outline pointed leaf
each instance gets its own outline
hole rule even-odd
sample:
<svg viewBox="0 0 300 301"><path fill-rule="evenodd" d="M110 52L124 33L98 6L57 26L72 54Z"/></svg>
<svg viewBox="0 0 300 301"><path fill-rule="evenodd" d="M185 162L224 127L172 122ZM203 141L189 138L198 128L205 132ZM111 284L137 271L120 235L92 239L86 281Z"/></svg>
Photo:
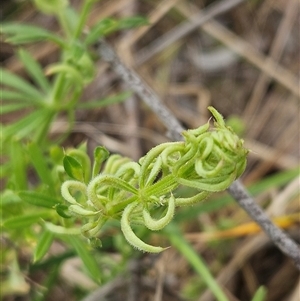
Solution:
<svg viewBox="0 0 300 301"><path fill-rule="evenodd" d="M54 235L52 232L45 230L42 234L38 241L37 245L34 252L33 261L35 262L40 260L41 259L42 259L49 249L54 239Z"/></svg>
<svg viewBox="0 0 300 301"><path fill-rule="evenodd" d="M60 46L64 46L64 41L58 36L42 28L22 23L23 24L13 23L5 23L1 25L0 32L5 34L7 37L5 40L6 42L14 44L20 44L33 42L45 40L49 40L55 42Z"/></svg>
<svg viewBox="0 0 300 301"><path fill-rule="evenodd" d="M83 169L82 165L74 158L70 156L66 155L63 160L63 162L64 168L67 174L72 178L79 181L84 182L84 178Z"/></svg>
<svg viewBox="0 0 300 301"><path fill-rule="evenodd" d="M141 16L132 16L134 17L130 17L124 18L120 20L118 25L119 29L126 29L138 27L145 25L149 25L150 24L148 20L145 17Z"/></svg>
<svg viewBox="0 0 300 301"><path fill-rule="evenodd" d="M262 286L260 286L255 293L251 300L252 301L262 301L266 300L267 295L267 291L266 287Z"/></svg>
<svg viewBox="0 0 300 301"><path fill-rule="evenodd" d="M22 191L18 193L19 197L24 201L32 205L39 206L37 207L51 208L55 208L56 206L57 205L61 203L59 200L49 195L44 194L33 191Z"/></svg>
<svg viewBox="0 0 300 301"><path fill-rule="evenodd" d="M32 77L35 82L44 92L48 92L50 89L50 85L46 77L45 76L43 71L41 67L36 60L32 57L30 53L23 49L19 49L19 56L26 69L28 72Z"/></svg>
<svg viewBox="0 0 300 301"><path fill-rule="evenodd" d="M118 28L118 22L115 20L111 18L106 18L104 19L103 19L95 25L93 27L90 31L86 38L85 43L87 45L93 44L94 43L100 38L104 36L117 30Z"/></svg>
<svg viewBox="0 0 300 301"><path fill-rule="evenodd" d="M23 93L27 96L32 98L36 100L42 100L44 96L34 87L27 82L25 81L21 78L4 69L0 68L1 80L1 84L2 84L15 89Z"/></svg>
<svg viewBox="0 0 300 301"><path fill-rule="evenodd" d="M48 209L47 211L43 211L35 213L14 217L7 219L3 222L3 227L10 229L20 229L25 228L31 225L40 221L41 221L42 218L49 218L51 215L51 213Z"/></svg>
<svg viewBox="0 0 300 301"><path fill-rule="evenodd" d="M47 115L47 111L41 110L37 110L14 123L7 126L3 127L2 132L3 138L4 140L14 136L18 137L18 139L21 139L25 137L35 130L40 128L41 126L44 122Z"/></svg>
<svg viewBox="0 0 300 301"><path fill-rule="evenodd" d="M31 106L30 104L26 103L11 103L13 104L2 105L0 111L0 115L6 114L12 112L20 110L25 108Z"/></svg>
<svg viewBox="0 0 300 301"><path fill-rule="evenodd" d="M101 283L101 275L100 268L94 257L92 256L91 252L87 248L86 244L78 237L74 236L69 236L67 239L69 242L73 247L78 255L81 259L90 275L97 283Z"/></svg>
<svg viewBox="0 0 300 301"><path fill-rule="evenodd" d="M1 98L2 100L18 102L23 102L35 104L41 104L41 100L36 100L28 96L23 93L20 93L15 91L3 90L2 88L1 94Z"/></svg>

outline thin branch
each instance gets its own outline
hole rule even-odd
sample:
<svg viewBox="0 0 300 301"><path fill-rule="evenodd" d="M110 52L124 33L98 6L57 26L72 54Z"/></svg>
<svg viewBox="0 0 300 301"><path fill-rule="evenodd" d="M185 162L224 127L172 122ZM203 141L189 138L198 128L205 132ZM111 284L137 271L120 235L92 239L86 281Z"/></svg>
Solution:
<svg viewBox="0 0 300 301"><path fill-rule="evenodd" d="M133 71L126 67L121 61L110 45L102 39L99 45L99 51L102 59L110 64L114 70L135 93L154 111L169 131L170 136L174 141L182 140L181 133L184 129L176 118L162 103L156 93ZM267 234L277 247L288 256L293 259L298 269L300 270L300 249L298 245L279 228L275 225L274 225L263 211L248 194L246 189L239 181L235 181L228 190L241 207L254 219Z"/></svg>
<svg viewBox="0 0 300 301"><path fill-rule="evenodd" d="M245 188L241 182L237 180L227 189L232 196L238 203L248 214L251 218L257 222L260 226L268 235L275 245L285 254L293 259L298 269L300 270L300 249L298 245L284 233L281 229L274 225L260 206L255 203L254 199L250 196Z"/></svg>

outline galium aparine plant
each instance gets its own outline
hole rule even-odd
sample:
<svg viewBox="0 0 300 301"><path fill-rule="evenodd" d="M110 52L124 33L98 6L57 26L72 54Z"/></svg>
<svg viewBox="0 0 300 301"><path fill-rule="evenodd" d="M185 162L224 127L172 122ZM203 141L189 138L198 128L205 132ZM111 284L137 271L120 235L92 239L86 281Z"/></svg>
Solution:
<svg viewBox="0 0 300 301"><path fill-rule="evenodd" d="M62 195L68 205L68 212L82 220L81 233L90 239L97 239L104 224L110 219L119 219L121 223L121 229L125 237L130 244L140 250L155 253L163 251L163 247L150 245L141 240L132 230L132 224L141 224L154 231L163 229L173 218L176 207L192 205L207 198L211 193L224 190L230 186L232 182L242 174L245 168L248 150L244 148L242 139L237 136L230 127L227 127L222 116L212 107L208 107L214 118L214 127L210 126L210 121L196 129L188 130L183 132L184 141L163 143L153 148L137 162L119 155L109 155L108 151L102 147L97 150L98 159L94 166L91 180L87 183L83 180L68 180L64 182L61 188ZM176 190L181 186L191 187L198 191L193 197L181 197ZM103 170L100 166L106 161ZM164 213L157 217L162 212Z"/></svg>

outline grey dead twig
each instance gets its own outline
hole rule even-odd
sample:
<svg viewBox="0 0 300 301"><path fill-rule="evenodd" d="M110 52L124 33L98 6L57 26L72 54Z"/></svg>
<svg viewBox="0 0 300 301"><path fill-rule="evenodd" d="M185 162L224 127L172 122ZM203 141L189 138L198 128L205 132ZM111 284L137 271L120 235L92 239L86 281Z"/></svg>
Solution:
<svg viewBox="0 0 300 301"><path fill-rule="evenodd" d="M182 140L181 133L184 129L174 115L170 112L168 108L164 106L160 100L158 95L140 78L138 74L124 65L113 49L104 39L99 42L99 52L103 60L109 63L113 69L123 80L151 109L159 118L169 131L169 135L174 141ZM248 193L246 189L241 182L238 180L232 184L228 190L229 192L237 202L260 226L266 233L277 247L285 254L294 260L296 266L300 271L300 248L294 241L279 228L271 222L260 206L256 204L253 198Z"/></svg>

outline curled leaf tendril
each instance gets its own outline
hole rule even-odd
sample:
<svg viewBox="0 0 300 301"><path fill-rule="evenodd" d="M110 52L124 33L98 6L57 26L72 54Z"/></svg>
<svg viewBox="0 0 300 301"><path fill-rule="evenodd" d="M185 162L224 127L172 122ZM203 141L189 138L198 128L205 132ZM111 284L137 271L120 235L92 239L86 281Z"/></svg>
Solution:
<svg viewBox="0 0 300 301"><path fill-rule="evenodd" d="M82 234L91 239L99 236L103 225L111 218L120 219L122 232L129 243L138 249L147 252L161 252L164 248L150 245L142 241L134 232L132 228L132 224L141 224L153 231L161 230L173 219L176 207L192 205L205 199L213 192L224 190L229 187L234 180L242 174L245 168L248 150L244 148L242 140L226 125L222 116L212 107L208 107L214 118L214 127L210 127L210 121L196 129L188 130L183 132L184 141L163 143L153 148L143 157L138 162L134 162L128 158L117 155L108 156L108 152L103 148L101 148L104 157L98 152L97 167L101 172L97 176L93 171L93 177L88 184L72 180L65 181L61 189L63 198L66 200L70 214L83 218L81 229ZM177 189L181 186L192 187L199 191L191 197L182 197ZM105 164L102 170L100 166L105 160ZM163 213L158 215L161 207Z"/></svg>

